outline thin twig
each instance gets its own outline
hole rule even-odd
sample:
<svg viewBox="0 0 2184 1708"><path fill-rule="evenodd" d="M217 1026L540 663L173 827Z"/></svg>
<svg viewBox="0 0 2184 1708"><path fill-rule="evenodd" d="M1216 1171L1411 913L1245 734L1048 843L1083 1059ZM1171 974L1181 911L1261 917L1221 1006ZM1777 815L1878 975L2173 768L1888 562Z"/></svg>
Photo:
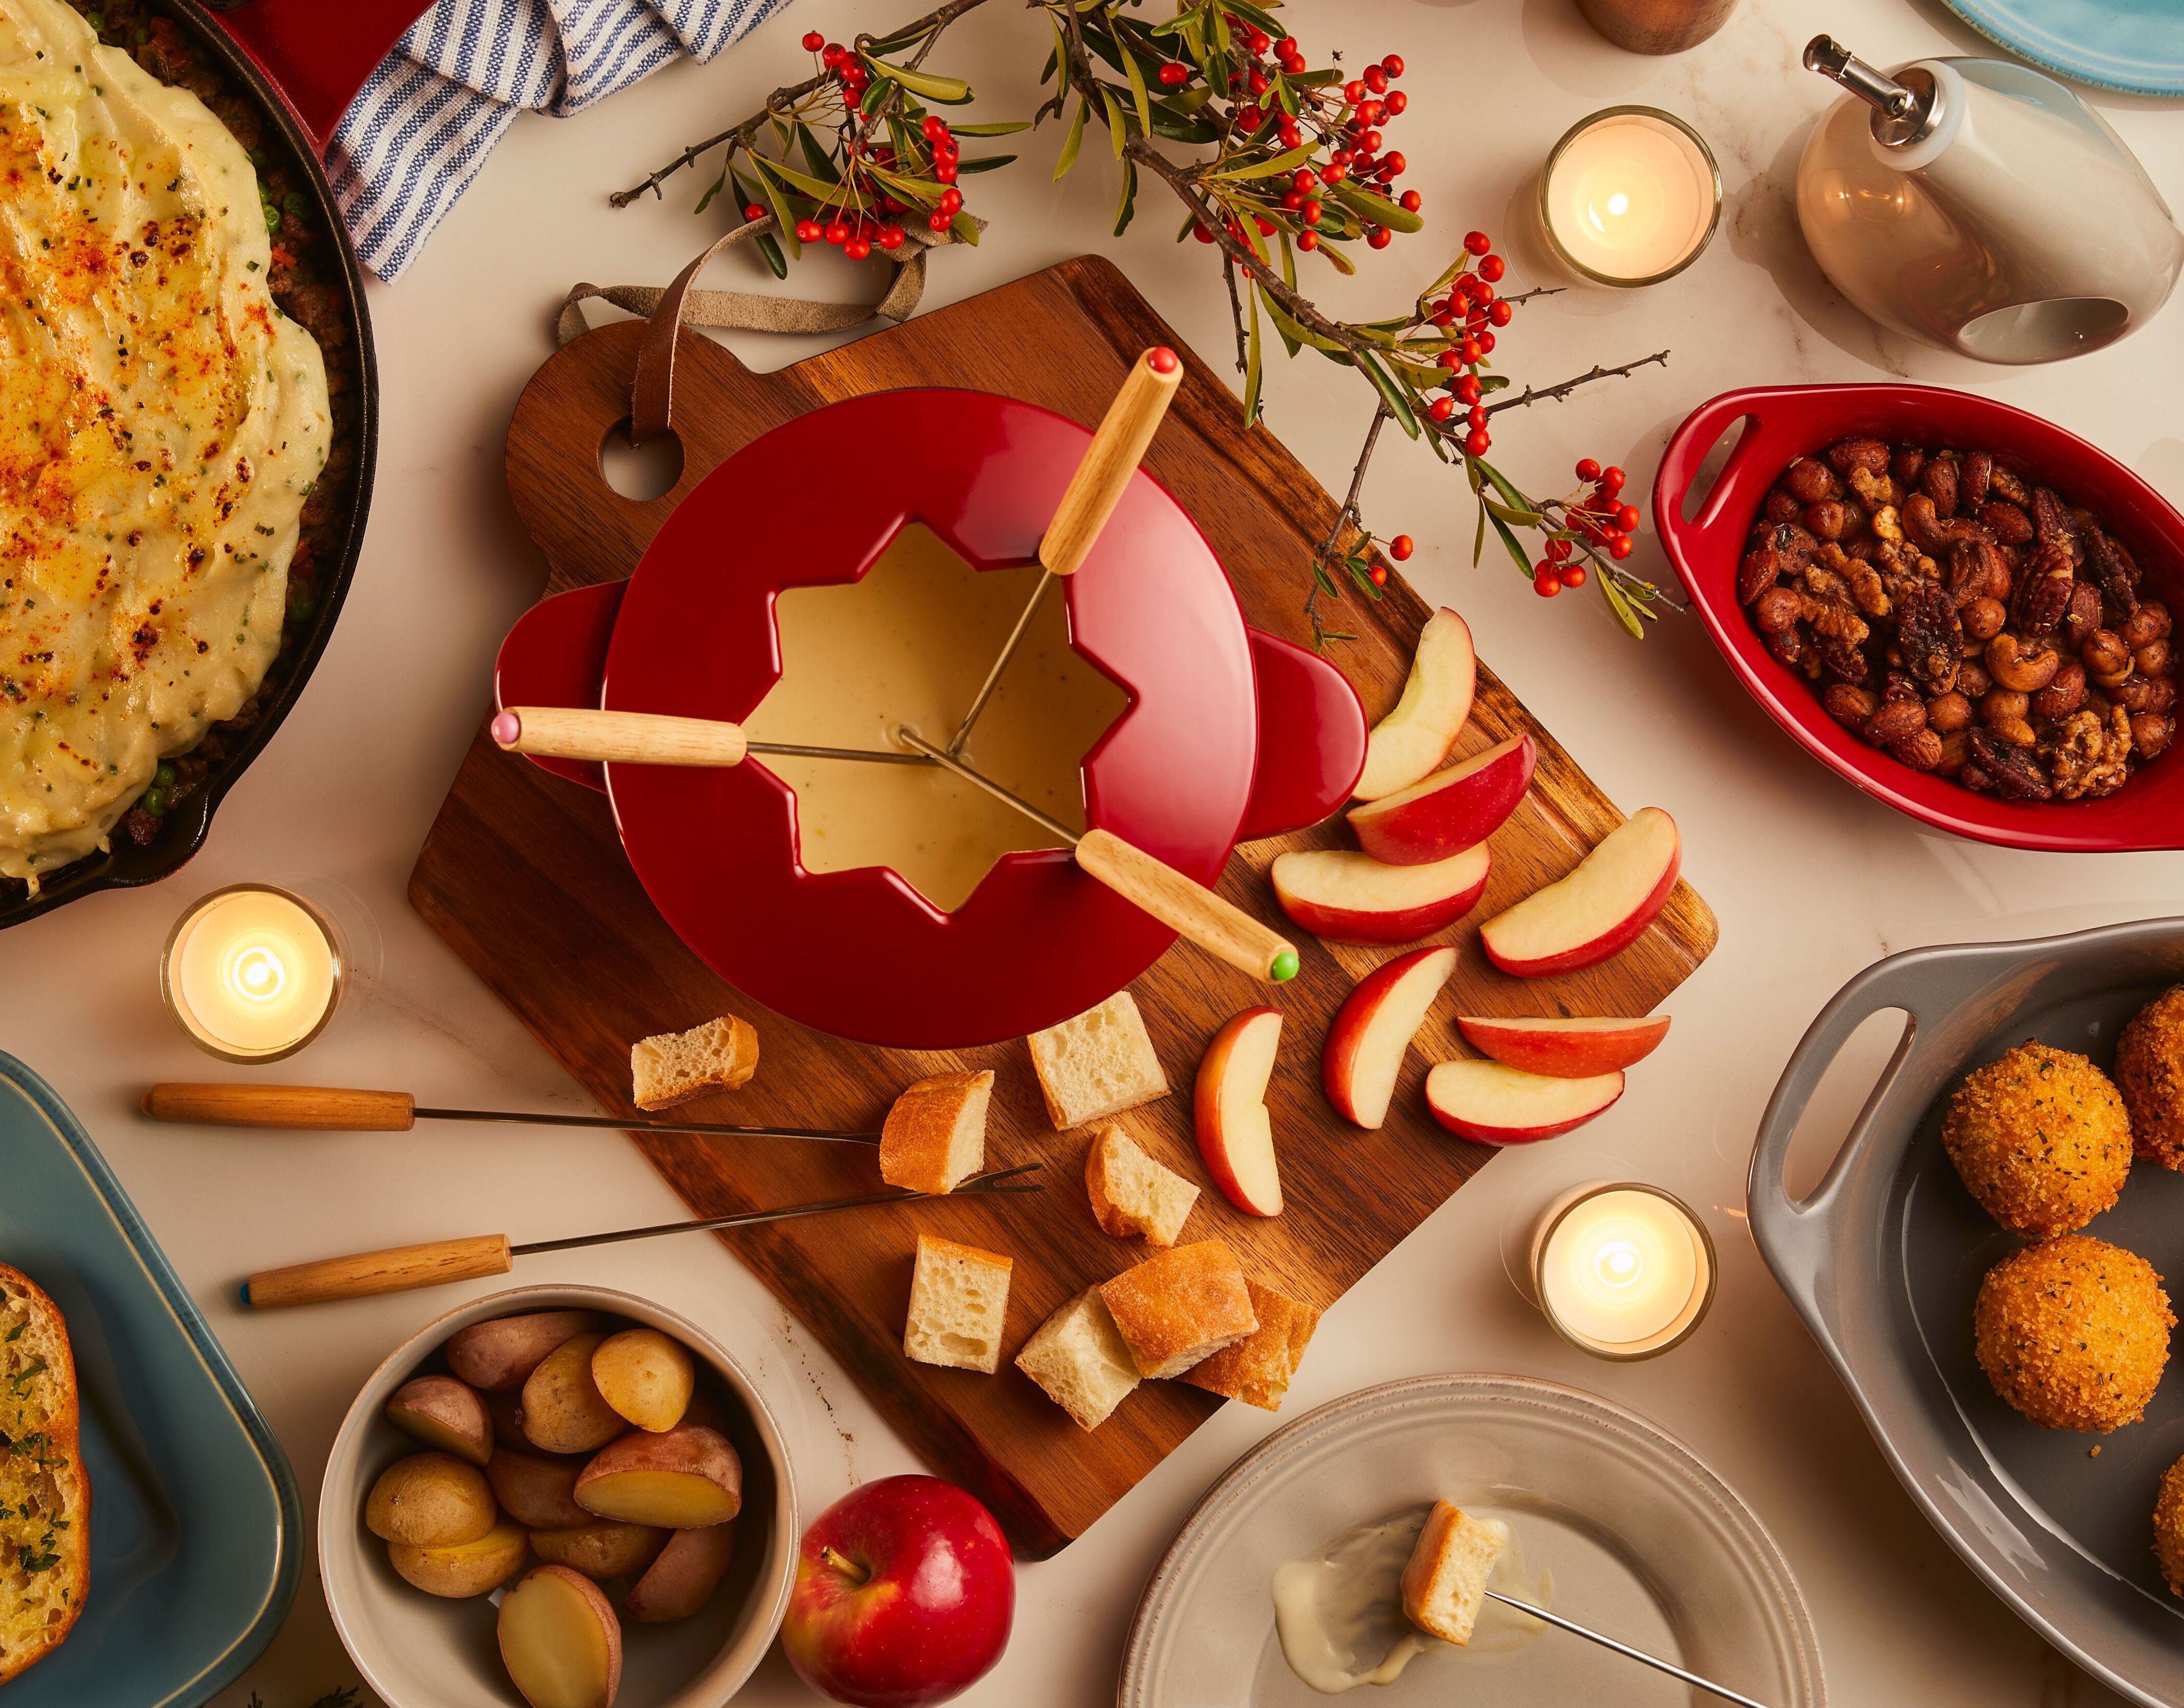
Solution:
<svg viewBox="0 0 2184 1708"><path fill-rule="evenodd" d="M1521 394L1507 398L1487 407L1486 412L1489 416L1505 409L1545 401L1561 401L1585 385L1604 378L1626 376L1646 366L1654 364L1667 365L1670 353L1664 350L1613 368L1596 365L1589 371L1551 387L1536 388L1528 386Z"/></svg>
<svg viewBox="0 0 2184 1708"><path fill-rule="evenodd" d="M1232 319L1237 345L1237 372L1248 377L1249 369L1247 337L1243 308L1239 292L1233 259L1223 254L1223 272L1232 307Z"/></svg>
<svg viewBox="0 0 2184 1708"><path fill-rule="evenodd" d="M1311 587L1303 609L1312 624L1316 646L1324 642L1324 633L1318 608L1318 600L1323 589L1320 577L1327 565L1333 560L1351 524L1359 520L1358 509L1363 481L1383 426L1393 416L1385 399L1380 399L1368 429L1343 504L1314 558Z"/></svg>

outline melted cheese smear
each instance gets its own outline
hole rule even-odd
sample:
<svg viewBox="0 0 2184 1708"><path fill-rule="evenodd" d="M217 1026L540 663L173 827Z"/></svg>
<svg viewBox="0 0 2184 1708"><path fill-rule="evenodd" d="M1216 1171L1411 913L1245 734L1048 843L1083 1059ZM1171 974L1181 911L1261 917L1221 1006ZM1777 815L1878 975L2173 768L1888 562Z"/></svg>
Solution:
<svg viewBox="0 0 2184 1708"><path fill-rule="evenodd" d="M783 674L744 725L752 741L905 751L893 734L904 723L944 747L952 737L1039 578L1036 567L976 571L927 527L911 522L897 535L858 583L785 590L774 603ZM1039 825L940 768L755 755L795 793L800 864L813 873L889 866L942 912L960 908L1004 853L1059 845ZM1127 694L1069 645L1064 590L1051 587L964 749L964 761L1076 831L1084 826L1080 759L1128 706Z"/></svg>
<svg viewBox="0 0 2184 1708"><path fill-rule="evenodd" d="M1468 1646L1458 1648L1419 1632L1404 1616L1400 1583L1428 1512L1424 1508L1407 1516L1343 1532L1314 1555L1278 1566L1272 1584L1278 1633L1286 1662L1300 1679L1321 1694L1340 1694L1362 1685L1392 1684L1417 1655L1434 1651L1472 1661L1502 1661L1527 1647L1549 1627L1543 1622L1490 1600L1479 1614ZM1526 1575L1519 1544L1513 1537L1487 1577L1490 1588L1543 1607L1552 1605L1552 1574ZM1473 1508L1466 1509L1510 1521L1511 1514Z"/></svg>
<svg viewBox="0 0 2184 1708"><path fill-rule="evenodd" d="M119 51L101 47L84 20L58 0L0 0L0 874L31 881L99 848L164 758L186 751L256 693L277 652L300 509L326 459L331 423L320 353L309 335L276 311L268 293L269 242L254 171L244 150L192 94L159 84Z"/></svg>

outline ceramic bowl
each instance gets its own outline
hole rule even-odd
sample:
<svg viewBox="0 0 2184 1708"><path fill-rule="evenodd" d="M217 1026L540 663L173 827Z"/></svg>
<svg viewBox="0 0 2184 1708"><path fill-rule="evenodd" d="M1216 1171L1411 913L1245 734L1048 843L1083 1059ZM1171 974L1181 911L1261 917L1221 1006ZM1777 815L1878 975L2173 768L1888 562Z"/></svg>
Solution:
<svg viewBox="0 0 2184 1708"><path fill-rule="evenodd" d="M2034 479L2098 514L2138 559L2148 593L2184 610L2184 519L2143 480L2090 443L2051 423L1985 396L1914 385L1872 384L1752 389L1721 395L1693 411L1669 441L1655 487L1652 508L1663 543L1699 615L1738 678L1800 746L1857 787L1928 825L1964 837L2008 846L2063 852L2136 851L2184 848L2184 751L2171 753L2139 770L2123 789L2103 799L2053 803L2006 801L1903 765L1829 717L1813 684L1773 658L1736 595L1736 569L1764 495L1789 462L1858 435L1990 451L2021 465ZM1711 450L1740 421L1747 424L1715 481L1688 515L1685 508Z"/></svg>
<svg viewBox="0 0 2184 1708"><path fill-rule="evenodd" d="M443 1368L437 1350L455 1331L488 1318L555 1309L588 1309L660 1330L681 1341L712 1377L731 1416L728 1433L743 1460L744 1501L732 1570L706 1607L688 1620L658 1626L625 1625L621 1708L718 1708L742 1686L770 1647L785 1614L800 1533L792 1474L776 1420L733 1355L713 1337L682 1316L626 1293L595 1286L554 1285L518 1288L475 1300L427 1324L390 1355L364 1385L339 1430L328 1460L320 1510L318 1556L333 1622L366 1683L389 1708L506 1708L517 1699L497 1652L495 1595L460 1601L432 1597L399 1579L387 1561L386 1544L363 1527L365 1496L388 1463L422 1448L383 1419L385 1402L411 1376Z"/></svg>

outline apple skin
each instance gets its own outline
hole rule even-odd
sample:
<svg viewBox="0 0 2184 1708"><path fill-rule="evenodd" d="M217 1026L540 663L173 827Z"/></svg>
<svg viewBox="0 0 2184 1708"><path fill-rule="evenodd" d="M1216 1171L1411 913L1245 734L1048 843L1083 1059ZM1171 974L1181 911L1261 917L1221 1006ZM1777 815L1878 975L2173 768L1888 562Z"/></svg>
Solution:
<svg viewBox="0 0 2184 1708"><path fill-rule="evenodd" d="M1370 801L1411 786L1438 768L1467 720L1475 694L1476 654L1469 627L1457 613L1444 606L1424 625L1404 688L1396 707L1368 734L1366 763L1352 793L1355 798Z"/></svg>
<svg viewBox="0 0 2184 1708"><path fill-rule="evenodd" d="M1507 820L1524 797L1536 768L1538 745L1529 732L1498 744L1418 783L1350 811L1347 818L1364 852L1386 865L1409 865L1442 860L1483 842Z"/></svg>
<svg viewBox="0 0 2184 1708"><path fill-rule="evenodd" d="M1339 905L1326 899L1327 890L1336 886L1368 893L1378 879L1386 887L1408 893L1421 885L1435 887L1435 866L1391 867L1357 851L1338 849L1291 850L1276 857L1270 874L1278 902L1292 922L1326 941L1361 945L1392 945L1415 942L1467 915L1484 893L1490 871L1489 851L1482 843L1434 865L1446 869L1446 882L1456 886L1427 900L1384 907Z"/></svg>
<svg viewBox="0 0 2184 1708"><path fill-rule="evenodd" d="M1005 1650L1012 1623L1015 1589L1012 1550L991 1514L968 1493L937 1477L906 1474L861 1484L820 1515L805 1533L782 1636L783 1647L797 1674L816 1691L857 1708L921 1708L959 1694L994 1666Z"/></svg>
<svg viewBox="0 0 2184 1708"><path fill-rule="evenodd" d="M1266 1077L1248 1087L1228 1085L1232 1074L1256 1071L1245 1059L1254 1043L1265 1049L1269 1074L1273 1063L1273 1047L1265 1037L1270 1028L1277 1042L1283 1019L1281 1010L1261 1005L1238 1014L1220 1028L1202 1057L1194 1093L1195 1129L1201 1158L1215 1186L1237 1209L1256 1216L1270 1217L1281 1214L1282 1199L1264 1104ZM1223 1091L1247 1090L1256 1120L1246 1119L1242 1132L1231 1131L1232 1121L1223 1114ZM1265 1147L1261 1164L1272 1191L1254 1191L1240 1171L1252 1168L1243 1150Z"/></svg>
<svg viewBox="0 0 2184 1708"><path fill-rule="evenodd" d="M1359 1081L1375 1031L1374 1021L1412 974L1430 985L1430 995L1403 1035L1396 1055L1396 1076L1430 1004L1455 970L1458 954L1453 947L1426 946L1389 960L1359 982L1333 1019L1322 1053L1323 1087L1330 1104L1345 1118L1369 1130L1379 1127L1385 1120L1384 1106L1377 1112L1360 1105L1357 1094L1365 1088Z"/></svg>
<svg viewBox="0 0 2184 1708"><path fill-rule="evenodd" d="M1428 1072L1425 1097L1429 1111L1442 1127L1458 1136L1501 1148L1536 1143L1570 1131L1589 1121L1619 1099L1626 1082L1620 1071L1575 1081L1527 1074L1493 1061L1461 1060L1440 1064Z"/></svg>
<svg viewBox="0 0 2184 1708"><path fill-rule="evenodd" d="M1492 964L1504 972L1527 977L1549 976L1591 966L1613 957L1637 939L1662 910L1677 882L1680 869L1680 844L1679 837L1672 842L1664 866L1648 891L1632 902L1620 915L1607 922L1591 937L1547 954L1527 957L1513 954L1495 929L1522 909L1528 908L1580 876L1585 870L1585 861L1570 874L1485 923L1481 929L1480 943ZM1612 834L1610 839L1633 829L1648 815L1667 821L1673 837L1675 827L1665 811L1649 806ZM1605 841L1585 857L1590 862L1608 844Z"/></svg>
<svg viewBox="0 0 2184 1708"><path fill-rule="evenodd" d="M1470 1016L1459 1017L1456 1024L1464 1038L1490 1058L1521 1071L1545 1077L1574 1079L1594 1077L1624 1069L1649 1055L1666 1037L1671 1022L1668 1015L1646 1017L1571 1020Z"/></svg>

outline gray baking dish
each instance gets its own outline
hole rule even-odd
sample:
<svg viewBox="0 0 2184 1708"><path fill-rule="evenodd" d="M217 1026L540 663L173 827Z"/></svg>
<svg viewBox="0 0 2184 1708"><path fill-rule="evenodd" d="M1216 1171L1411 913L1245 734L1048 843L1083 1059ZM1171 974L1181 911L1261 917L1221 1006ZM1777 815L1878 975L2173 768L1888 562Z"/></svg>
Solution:
<svg viewBox="0 0 2184 1708"><path fill-rule="evenodd" d="M2142 1423L2100 1437L2037 1428L1997 1399L1974 1358L1972 1303L1984 1273L2021 1242L1997 1227L1962 1187L1938 1138L1945 1099L1968 1071L2030 1038L2112 1065L2116 1033L2142 1003L2184 977L2184 920L2170 918L2028 942L1925 949L1884 960L1852 979L1822 1010L1790 1060L1760 1124L1748 1184L1751 1226L1762 1255L1840 1376L1905 1489L1955 1550L2038 1633L2112 1687L2150 1708L2184 1702L2184 1602L2169 1594L2152 1556L2151 1514L2161 1472L2184 1454L2184 1376L2172 1368ZM1783 1171L1797 1121L1827 1067L1862 1021L1892 1008L1909 1015L1903 1038L1820 1185L1802 1201L1788 1197ZM2085 1231L2147 1257L2178 1297L2184 1277L2184 1176L2140 1161L2116 1206Z"/></svg>

